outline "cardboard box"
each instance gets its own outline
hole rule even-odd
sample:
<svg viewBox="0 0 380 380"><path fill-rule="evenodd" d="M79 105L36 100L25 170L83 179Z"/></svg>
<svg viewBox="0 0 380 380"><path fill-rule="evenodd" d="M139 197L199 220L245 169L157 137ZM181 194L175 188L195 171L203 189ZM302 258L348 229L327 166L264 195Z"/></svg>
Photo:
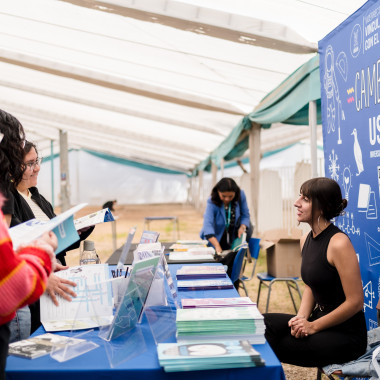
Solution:
<svg viewBox="0 0 380 380"><path fill-rule="evenodd" d="M301 257L300 242L300 238L302 234L302 230L297 229L292 230L290 236L286 230L274 230L268 231L263 234L263 238L261 245L267 252L267 271L269 275L276 277L300 277Z"/></svg>

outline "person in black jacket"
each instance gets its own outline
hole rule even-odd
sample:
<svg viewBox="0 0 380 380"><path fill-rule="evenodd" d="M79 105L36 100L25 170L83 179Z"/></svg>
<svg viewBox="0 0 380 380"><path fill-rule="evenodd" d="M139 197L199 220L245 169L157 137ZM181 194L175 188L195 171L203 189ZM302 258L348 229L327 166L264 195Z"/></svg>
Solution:
<svg viewBox="0 0 380 380"><path fill-rule="evenodd" d="M38 153L36 145L26 140L24 148L25 154L24 158L25 170L22 179L17 187L17 191L13 191L14 209L11 221L11 227L29 220L35 218L39 220L49 220L56 216L52 206L39 192L36 186L41 163L42 159L38 157ZM76 286L75 282L63 279L53 274L49 278L46 290L56 305L58 305L57 294L70 302L76 295L71 287ZM31 334L41 325L39 301L29 306L31 314ZM55 270L67 269L65 257L67 251L74 249L79 248L80 241L78 241L56 256L60 263ZM84 240L90 235L94 228L92 227L83 231L78 231L80 234L80 240ZM20 330L21 326L15 329ZM15 338L25 338L22 336Z"/></svg>

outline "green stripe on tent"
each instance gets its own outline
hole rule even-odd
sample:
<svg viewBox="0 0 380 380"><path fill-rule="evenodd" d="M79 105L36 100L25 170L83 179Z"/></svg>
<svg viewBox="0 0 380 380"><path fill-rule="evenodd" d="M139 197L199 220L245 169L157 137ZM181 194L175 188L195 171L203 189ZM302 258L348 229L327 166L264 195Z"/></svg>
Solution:
<svg viewBox="0 0 380 380"><path fill-rule="evenodd" d="M184 172L167 169L152 165L145 164L122 158L117 157L103 153L85 149L81 149L84 151L94 156L116 163L130 166L149 171L166 174L174 174L178 175L179 174L188 176L188 173Z"/></svg>
<svg viewBox="0 0 380 380"><path fill-rule="evenodd" d="M263 99L253 112L245 116L222 143L204 160L197 166L192 175L196 175L200 170L211 171L211 161L220 167L221 159L230 160L241 157L248 148L248 132L251 128L251 121L260 124L262 128L269 128L272 123L280 123L296 125L309 125L308 110L310 101L317 101L317 123L321 124L321 116L319 64L319 56L316 55L294 72L287 78L276 88Z"/></svg>

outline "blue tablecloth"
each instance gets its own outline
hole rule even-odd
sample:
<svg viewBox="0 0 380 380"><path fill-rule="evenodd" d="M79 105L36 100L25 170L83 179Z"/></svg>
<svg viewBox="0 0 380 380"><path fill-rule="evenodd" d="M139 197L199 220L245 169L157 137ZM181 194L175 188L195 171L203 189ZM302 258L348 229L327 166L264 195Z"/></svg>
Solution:
<svg viewBox="0 0 380 380"><path fill-rule="evenodd" d="M199 380L205 379L210 380L240 380L245 378L250 379L276 379L285 380L285 376L281 365L268 344L254 346L264 359L266 363L266 367L227 369L191 372L171 373L166 373L159 365L155 343L147 320L144 316L142 324L137 327L139 333L143 338L143 342L136 347L131 348L138 354L131 359L123 362L122 358L125 348L111 344L99 338L97 329L89 333L84 338L97 343L99 347L87 353L65 362L59 362L53 359L48 355L32 360L9 356L6 369L7 379L14 380L45 380L81 380L86 379L99 380L112 379L145 380L163 380L176 379L180 376L181 380L194 380L194 375ZM222 290L194 291L179 292L178 298L186 298L233 297L238 295L235 289ZM170 265L170 269L174 282L176 282L175 276L176 270L183 265ZM111 358L117 355L121 357L121 364L113 366L109 363L118 362L117 358ZM37 336L45 332L42 327L36 332ZM124 355L131 355L131 350Z"/></svg>

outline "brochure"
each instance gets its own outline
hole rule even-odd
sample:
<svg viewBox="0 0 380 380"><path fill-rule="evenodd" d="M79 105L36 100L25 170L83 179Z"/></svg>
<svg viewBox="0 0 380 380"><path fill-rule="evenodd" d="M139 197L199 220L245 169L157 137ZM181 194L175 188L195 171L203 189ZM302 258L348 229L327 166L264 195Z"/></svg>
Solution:
<svg viewBox="0 0 380 380"><path fill-rule="evenodd" d="M144 230L141 237L140 242L140 244L152 243L156 243L158 240L160 234L159 233L154 231L150 231Z"/></svg>
<svg viewBox="0 0 380 380"><path fill-rule="evenodd" d="M55 272L55 275L75 282L78 285L73 289L77 296L68 301L57 295L59 306L56 306L46 292L41 296L40 301L41 321L46 331L56 331L75 330L92 328L110 324L113 318L113 302L111 284L109 281L109 273L108 264L94 264L71 267L66 270Z"/></svg>
<svg viewBox="0 0 380 380"><path fill-rule="evenodd" d="M86 341L83 339L79 339L48 333L41 335L16 342L9 345L9 349L8 354L10 355L17 356L29 359L37 358L48 354L54 350L61 347L65 347L67 345L75 345Z"/></svg>
<svg viewBox="0 0 380 380"><path fill-rule="evenodd" d="M88 204L82 203L60 214L48 221L41 221L36 219L32 219L9 229L9 233L13 243L13 247L16 251L21 245L27 244L43 235L46 232L53 231L57 237L58 241L58 246L55 252L57 254L74 243L79 240L79 236L74 226L73 215Z"/></svg>
<svg viewBox="0 0 380 380"><path fill-rule="evenodd" d="M130 276L126 289L117 309L111 325L104 339L108 341L114 339L132 329L140 319L146 301L160 260L160 256L156 256L154 257L139 261L133 264Z"/></svg>
<svg viewBox="0 0 380 380"><path fill-rule="evenodd" d="M82 217L75 220L74 219L74 224L77 231L83 228L89 227L101 223L110 222L115 220L111 212L108 208L105 208L101 210Z"/></svg>

